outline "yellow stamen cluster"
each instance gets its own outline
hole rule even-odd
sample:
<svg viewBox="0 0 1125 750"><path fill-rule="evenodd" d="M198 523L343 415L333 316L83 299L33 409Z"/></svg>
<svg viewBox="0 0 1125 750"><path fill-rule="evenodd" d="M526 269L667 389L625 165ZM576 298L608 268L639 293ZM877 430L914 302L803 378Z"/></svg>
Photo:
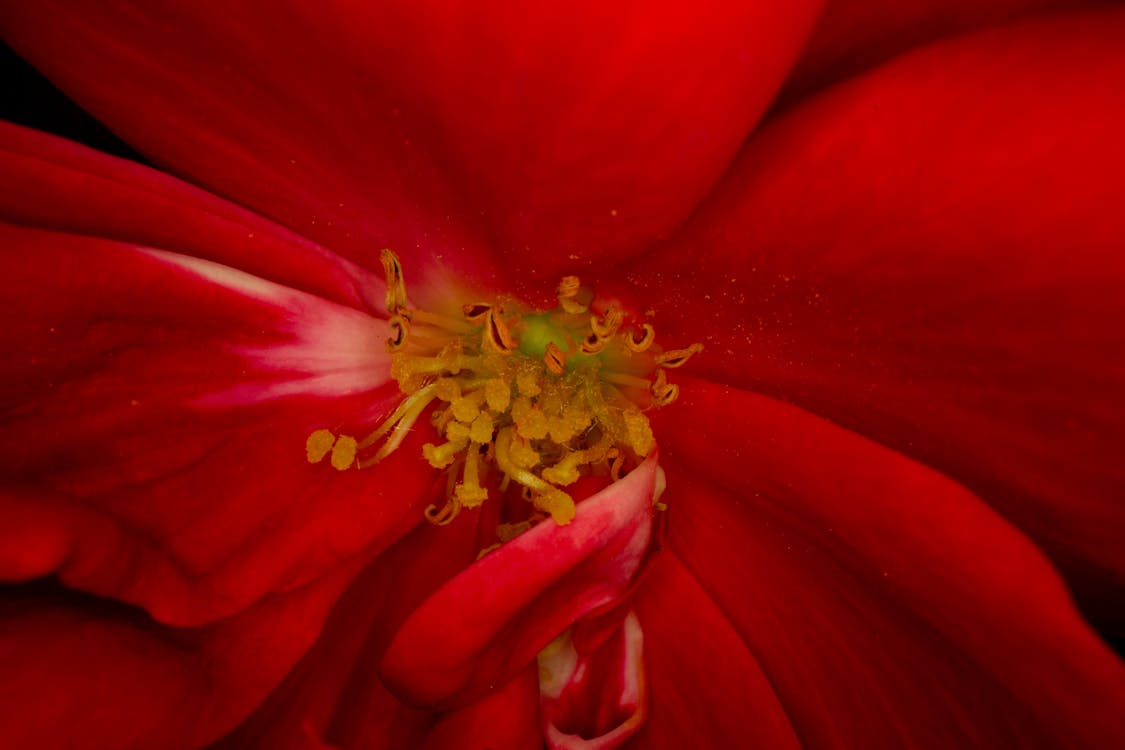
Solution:
<svg viewBox="0 0 1125 750"><path fill-rule="evenodd" d="M565 489L586 474L603 474L618 480L625 466L639 462L655 448L655 438L642 408L667 405L677 398L678 388L668 382L665 368L679 367L702 348L699 344L662 353L655 348L655 332L651 324L623 331L625 313L612 305L591 313L593 295L574 275L564 278L558 288L558 308L548 312L528 311L509 301L465 304L460 317L409 308L400 260L388 249L380 256L387 279L386 305L390 318L391 373L405 397L375 431L361 440L322 429L310 434L306 447L309 462L317 463L327 457L337 470L369 467L395 450L427 409L441 440L423 446L423 456L436 469L451 472L444 506L430 505L425 516L437 525L451 522L463 509L479 507L488 497L487 475L498 470L497 488L503 492L512 481L519 485L539 516L550 515L557 524L568 524L575 514L575 504ZM507 523L504 528L513 535L528 526Z"/></svg>

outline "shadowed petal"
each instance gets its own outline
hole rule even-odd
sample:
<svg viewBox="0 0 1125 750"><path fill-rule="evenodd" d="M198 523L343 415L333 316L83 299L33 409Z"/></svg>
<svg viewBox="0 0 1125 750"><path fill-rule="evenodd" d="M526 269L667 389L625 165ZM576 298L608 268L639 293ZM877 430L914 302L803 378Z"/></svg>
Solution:
<svg viewBox="0 0 1125 750"><path fill-rule="evenodd" d="M642 750L676 750L687 747L726 748L749 746L766 750L796 750L801 747L774 690L751 651L723 612L694 579L674 554L665 551L653 566L637 596L637 611L644 628L646 675L650 694L647 720L630 746ZM665 497L673 500L681 493L672 486Z"/></svg>
<svg viewBox="0 0 1125 750"><path fill-rule="evenodd" d="M268 597L225 620L195 628L165 628L134 609L46 585L6 586L0 601L0 727L0 746L14 748L164 748L176 750L198 747L227 731L254 709L313 641L332 603L355 571L357 560L295 591Z"/></svg>
<svg viewBox="0 0 1125 750"><path fill-rule="evenodd" d="M670 545L751 646L805 747L944 747L983 748L1033 746L1114 747L1125 735L1125 668L1078 616L1059 577L1031 543L964 488L921 465L821 419L768 398L719 386L691 383L683 388L692 430L663 429L672 519Z"/></svg>
<svg viewBox="0 0 1125 750"><path fill-rule="evenodd" d="M783 107L808 92L848 78L913 48L942 37L1003 23L1038 14L1105 4L1095 0L878 0L829 0L780 95L779 105Z"/></svg>
<svg viewBox="0 0 1125 750"><path fill-rule="evenodd" d="M489 238L519 271L530 261L553 272L574 253L588 263L603 261L593 253L633 251L676 226L708 189L773 96L811 25L820 2L705 3L552 3L523 7L505 1L358 3L239 3L217 14L195 3L98 2L7 5L0 14L0 27L8 41L70 95L153 160L363 263L372 244L420 257L439 257L456 266L486 257L483 240Z"/></svg>
<svg viewBox="0 0 1125 750"><path fill-rule="evenodd" d="M755 137L735 172L693 226L660 261L649 260L644 284L676 277L691 294L668 299L691 314L656 320L666 341L704 335L707 351L691 363L696 372L784 397L932 465L965 484L1033 536L1063 569L1086 609L1103 622L1124 622L1125 539L1125 326L1125 265L1122 261L1125 109L1119 94L1125 84L1125 58L1120 53L1125 13L1115 10L1032 23L937 44L811 100Z"/></svg>

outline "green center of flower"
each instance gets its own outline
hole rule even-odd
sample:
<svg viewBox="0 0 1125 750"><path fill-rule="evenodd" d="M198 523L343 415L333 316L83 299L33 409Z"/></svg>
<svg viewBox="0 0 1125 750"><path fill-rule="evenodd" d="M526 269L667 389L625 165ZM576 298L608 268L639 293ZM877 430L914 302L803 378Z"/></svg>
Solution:
<svg viewBox="0 0 1125 750"><path fill-rule="evenodd" d="M615 480L650 453L657 445L644 409L670 404L678 395L678 387L668 382L665 370L683 365L702 346L663 352L656 345L652 325L623 329L625 315L617 307L593 305L594 295L573 276L564 278L558 289L558 307L540 312L511 301L465 303L461 316L442 315L408 306L400 259L387 249L381 257L387 279L387 307L393 336L386 342L391 355L391 373L404 396L396 409L369 435L361 440L324 429L313 432L306 442L308 461L316 463L328 456L336 469L367 468L394 452L426 410L442 441L424 444L423 455L433 468L450 473L444 506L429 506L425 516L435 524L447 524L464 509L479 507L493 493L504 493L514 482L533 508L531 522L548 515L558 524L568 524L575 514L575 503L565 489L584 475L605 475Z"/></svg>

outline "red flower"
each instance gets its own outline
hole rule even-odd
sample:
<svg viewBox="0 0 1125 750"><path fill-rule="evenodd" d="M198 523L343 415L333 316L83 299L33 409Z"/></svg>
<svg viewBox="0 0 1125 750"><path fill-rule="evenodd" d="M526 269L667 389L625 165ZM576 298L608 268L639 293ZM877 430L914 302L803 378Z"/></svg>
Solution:
<svg viewBox="0 0 1125 750"><path fill-rule="evenodd" d="M530 11L512 3L242 4L8 3L0 12L4 38L78 101L176 178L12 125L2 126L2 417L0 746L533 747L603 733L637 747L1115 747L1125 739L1125 670L1070 601L1107 633L1119 633L1125 558L1122 281L1125 14L1116 8L1032 14L1074 2L1006 2L834 4L798 3L573 3ZM420 459L421 431L377 468L339 473L305 462L303 439L319 426L377 422L399 399L388 372L377 249L393 247L424 286L444 274L540 301L571 271L643 309L651 304L662 341L706 343L676 403L652 417L669 490L665 549L647 558L655 459L582 504L572 526L542 524L474 564L483 543L471 513L443 529L418 523L441 478ZM755 129L782 84L781 104Z"/></svg>

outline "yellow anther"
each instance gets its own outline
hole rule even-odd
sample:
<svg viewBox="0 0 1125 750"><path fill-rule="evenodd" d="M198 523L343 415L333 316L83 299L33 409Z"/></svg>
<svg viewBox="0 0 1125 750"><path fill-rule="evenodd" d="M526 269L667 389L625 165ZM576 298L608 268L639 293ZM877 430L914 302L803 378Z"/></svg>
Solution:
<svg viewBox="0 0 1125 750"><path fill-rule="evenodd" d="M667 368L677 368L683 365L695 354L699 353L704 347L699 343L695 343L686 348L668 351L656 357L656 363L661 366Z"/></svg>
<svg viewBox="0 0 1125 750"><path fill-rule="evenodd" d="M575 451L566 455L556 464L543 470L540 476L553 484L561 486L567 486L577 481L580 476L579 467L586 463L584 451Z"/></svg>
<svg viewBox="0 0 1125 750"><path fill-rule="evenodd" d="M401 262L389 249L380 254L387 283L390 372L405 397L377 429L361 441L323 429L309 435L305 446L310 463L329 458L337 469L371 466L397 449L436 400L430 422L446 442L426 443L422 454L431 465L448 472L444 505L427 507L425 514L432 523L447 524L465 508L477 508L489 495L481 480L489 465L501 470L494 483L503 494L514 481L526 500L535 506L528 521L497 532L505 540L549 516L557 523L568 523L577 512L573 500L563 489L589 473L608 474L615 480L656 447L651 428L639 406L662 405L675 400L679 388L669 383L663 369L677 367L702 348L698 344L659 355L634 356L653 347L654 327L642 322L620 335L626 315L615 306L597 307L601 314L591 316L594 293L574 276L564 277L557 288L558 308L552 311L530 311L508 298L465 305L461 317L409 307Z"/></svg>
<svg viewBox="0 0 1125 750"><path fill-rule="evenodd" d="M509 450L512 444L512 428L505 428L498 433L495 444L496 448L495 457L500 470L525 487L532 491L535 506L551 514L556 523L560 525L568 524L573 518L575 511L573 500L566 493L559 490L531 472L516 465L512 462Z"/></svg>
<svg viewBox="0 0 1125 750"><path fill-rule="evenodd" d="M541 439L547 436L549 429L547 417L539 408L535 406L525 397L520 397L513 403L511 412L513 420L520 435L524 438L534 440Z"/></svg>
<svg viewBox="0 0 1125 750"><path fill-rule="evenodd" d="M446 427L445 434L446 438L451 441L460 441L465 442L470 439L471 431L471 427L463 423L455 421L450 421Z"/></svg>
<svg viewBox="0 0 1125 750"><path fill-rule="evenodd" d="M533 370L525 369L516 374L516 383L518 392L523 396L532 397L536 396L542 391L539 381L538 373Z"/></svg>
<svg viewBox="0 0 1125 750"><path fill-rule="evenodd" d="M433 468L438 469L444 469L451 465L455 460L458 453L464 450L466 446L466 442L457 440L451 440L439 446L429 443L423 444L423 455Z"/></svg>
<svg viewBox="0 0 1125 750"><path fill-rule="evenodd" d="M478 389L453 400L451 407L455 418L460 421L468 423L473 421L480 412L480 408L484 400L485 395L482 389Z"/></svg>
<svg viewBox="0 0 1125 750"><path fill-rule="evenodd" d="M466 453L465 465L462 477L462 482L457 485L454 491L454 497L466 508L477 508L487 499L488 493L486 489L479 484L479 476L480 444L475 442L469 448Z"/></svg>
<svg viewBox="0 0 1125 750"><path fill-rule="evenodd" d="M470 430L470 440L475 443L485 445L491 442L494 430L494 425L492 417L487 413L480 413L473 421Z"/></svg>
<svg viewBox="0 0 1125 750"><path fill-rule="evenodd" d="M656 377L650 388L654 403L658 407L666 406L672 403L678 398L679 392L679 386L669 383L664 370L658 370Z"/></svg>
<svg viewBox="0 0 1125 750"><path fill-rule="evenodd" d="M627 440L629 445L638 456L647 456L655 447L655 439L649 421L642 412L634 408L625 411L623 417L627 434Z"/></svg>
<svg viewBox="0 0 1125 750"><path fill-rule="evenodd" d="M554 342L548 342L544 357L544 361L549 371L558 376L564 375L565 370L566 356Z"/></svg>
<svg viewBox="0 0 1125 750"><path fill-rule="evenodd" d="M549 433L552 440L561 445L567 443L590 425L594 419L592 413L578 406L567 406L558 415L549 419Z"/></svg>
<svg viewBox="0 0 1125 750"><path fill-rule="evenodd" d="M572 498L563 491L554 490L535 495L533 502L534 506L550 514L554 522L558 525L566 525L570 523L576 514L576 507Z"/></svg>
<svg viewBox="0 0 1125 750"><path fill-rule="evenodd" d="M528 441L522 438L518 435L514 435L511 441L509 452L510 457L514 464L523 469L534 469L541 461L541 455L531 447Z"/></svg>
<svg viewBox="0 0 1125 750"><path fill-rule="evenodd" d="M434 395L441 400L448 402L452 402L460 398L462 393L460 385L456 380L447 377L438 379L434 384Z"/></svg>
<svg viewBox="0 0 1125 750"><path fill-rule="evenodd" d="M388 249L383 249L380 253L380 260L383 267L386 284L386 290L385 305L388 313L395 314L407 306L407 297L405 289L404 276L400 260L395 253Z"/></svg>
<svg viewBox="0 0 1125 750"><path fill-rule="evenodd" d="M334 468L341 471L350 468L354 465L357 451L357 442L354 437L342 435L337 438L332 448L331 459L331 463Z"/></svg>
<svg viewBox="0 0 1125 750"><path fill-rule="evenodd" d="M330 431L326 429L318 429L309 435L306 442L307 459L309 463L317 463L323 460L331 451L336 439L334 434Z"/></svg>
<svg viewBox="0 0 1125 750"><path fill-rule="evenodd" d="M635 353L640 353L645 351L651 347L655 340L655 331L652 325L645 323L642 326L640 331L632 330L625 338L625 344L626 348Z"/></svg>
<svg viewBox="0 0 1125 750"><path fill-rule="evenodd" d="M511 402L511 386L508 381L500 378L494 378L486 383L484 388L485 400L490 410L497 413L502 413L507 411Z"/></svg>

